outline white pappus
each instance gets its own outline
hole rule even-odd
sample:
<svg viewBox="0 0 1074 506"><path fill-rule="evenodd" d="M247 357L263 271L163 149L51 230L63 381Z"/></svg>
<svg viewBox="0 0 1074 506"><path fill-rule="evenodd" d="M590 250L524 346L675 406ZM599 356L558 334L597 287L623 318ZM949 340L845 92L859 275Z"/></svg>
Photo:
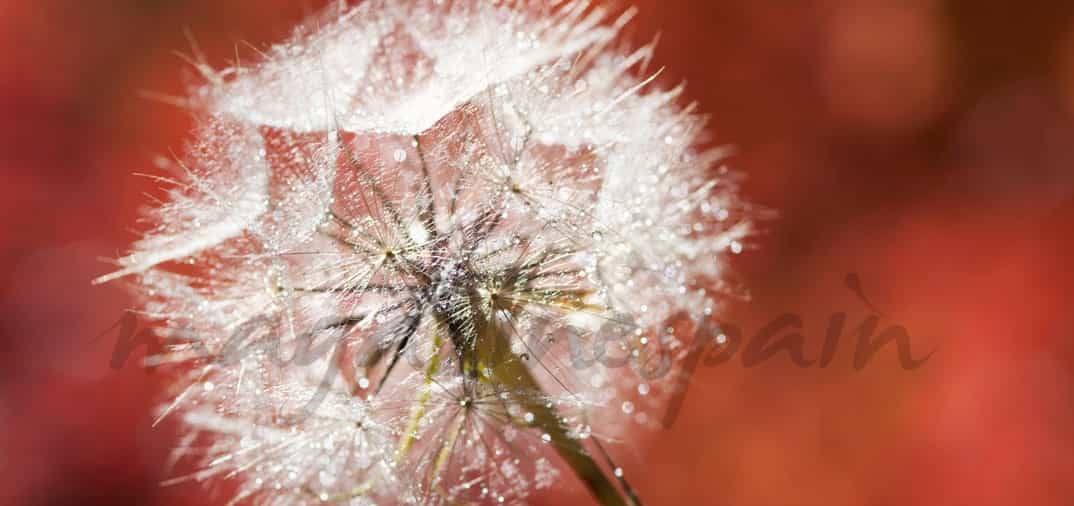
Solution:
<svg viewBox="0 0 1074 506"><path fill-rule="evenodd" d="M534 491L577 477L601 504L639 504L638 498L604 446L651 422L686 344L673 327L677 317L709 314L719 298L715 287L725 275L722 255L739 252L751 226L732 174L720 169L721 150L702 148L704 120L680 102L681 88L660 89L649 66L653 45L626 51L617 34L632 12L617 17L584 1L367 0L355 6L333 6L287 42L268 49L255 66L214 69L194 60L206 79L187 101L200 123L170 179L167 198L147 213L153 226L100 282L128 276L168 346L152 363L177 365L175 387L160 416L180 416L189 431L180 455L198 460L198 472L177 479L236 479L238 497L262 504L430 504L523 503Z"/></svg>

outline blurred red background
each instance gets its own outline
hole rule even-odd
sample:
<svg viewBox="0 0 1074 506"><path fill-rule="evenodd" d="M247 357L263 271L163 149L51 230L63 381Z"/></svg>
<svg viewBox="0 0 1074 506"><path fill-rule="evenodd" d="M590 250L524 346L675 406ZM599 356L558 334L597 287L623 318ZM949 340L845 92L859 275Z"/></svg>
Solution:
<svg viewBox="0 0 1074 506"><path fill-rule="evenodd" d="M698 369L677 423L616 452L648 504L812 505L957 504L1072 504L1074 493L1074 222L1074 3L1067 1L941 0L656 0L643 2L630 36L638 43L662 33L657 60L711 116L716 139L738 146L733 166L747 175L744 196L780 213L734 262L738 278L753 294L748 302L731 302L723 316L751 334L783 312L802 315L808 357L819 356L829 314L845 311L851 329L873 312L842 283L846 273L858 273L869 301L883 314L882 326L901 324L910 333L915 355L937 350L926 364L913 372L899 368L894 347L885 348L860 372L852 368L853 341L846 339L828 368L796 368L784 354L752 369L737 361ZM141 90L182 95L192 70L172 53L190 50L182 31L188 27L214 64L224 65L240 40L261 46L278 40L319 1L253 0L0 1L0 242L0 504L224 504L228 496L192 486L161 488L175 427L149 427L161 380L129 364L118 372L107 367L114 333L94 342L130 304L120 285L89 285L135 237L131 230L153 182L129 174L151 170L154 155L180 149L192 119L188 112L138 97Z"/></svg>

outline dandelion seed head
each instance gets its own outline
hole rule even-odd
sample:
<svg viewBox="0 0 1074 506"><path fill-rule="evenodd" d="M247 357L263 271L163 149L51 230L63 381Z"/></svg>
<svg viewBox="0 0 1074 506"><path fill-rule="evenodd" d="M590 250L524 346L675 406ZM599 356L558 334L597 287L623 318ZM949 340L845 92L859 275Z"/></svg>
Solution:
<svg viewBox="0 0 1074 506"><path fill-rule="evenodd" d="M157 362L179 364L175 396L161 408L161 416L180 416L193 433L212 436L198 471L188 479L241 477L239 496L269 505L313 502L444 504L481 500L516 503L560 478L556 455L575 454L570 471L613 487L585 445L618 436L662 402L682 345L670 324L676 317L710 315L717 295L698 286L725 286L723 254L739 254L752 225L730 174L710 171L723 152L701 147L704 121L680 104L682 88L661 89L646 68L653 46L625 52L614 42L621 23L585 2L368 0L355 7L330 9L251 68L204 71L206 82L193 93L200 121L162 205L149 211L151 227L103 281L134 274L145 314L152 315L169 344Z"/></svg>

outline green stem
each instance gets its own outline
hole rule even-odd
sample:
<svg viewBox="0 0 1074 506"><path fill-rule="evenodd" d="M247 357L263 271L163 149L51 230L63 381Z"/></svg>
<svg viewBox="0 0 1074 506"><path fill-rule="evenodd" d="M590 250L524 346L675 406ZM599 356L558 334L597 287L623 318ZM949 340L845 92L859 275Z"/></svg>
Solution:
<svg viewBox="0 0 1074 506"><path fill-rule="evenodd" d="M507 336L496 324L475 311L474 321L477 333L474 349L479 373L485 380L495 383L514 393L516 401L534 417L530 425L544 431L560 456L583 482L602 506L640 506L631 494L624 495L609 478L578 439L570 437L568 429L561 420L557 411L547 403L543 390L526 365L510 351L510 344Z"/></svg>

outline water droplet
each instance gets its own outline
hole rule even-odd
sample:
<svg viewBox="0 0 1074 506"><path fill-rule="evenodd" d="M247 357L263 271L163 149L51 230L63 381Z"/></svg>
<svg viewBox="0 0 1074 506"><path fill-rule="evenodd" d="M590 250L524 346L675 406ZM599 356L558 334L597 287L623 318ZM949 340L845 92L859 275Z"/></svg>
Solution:
<svg viewBox="0 0 1074 506"><path fill-rule="evenodd" d="M203 387L204 391L209 392L213 391L216 385L212 382L204 382Z"/></svg>
<svg viewBox="0 0 1074 506"><path fill-rule="evenodd" d="M618 467L616 468L615 468L613 472L615 476L619 478L623 477L624 473L623 469Z"/></svg>
<svg viewBox="0 0 1074 506"><path fill-rule="evenodd" d="M630 401L624 401L621 406L623 413L628 414L632 413L634 410L634 406L632 402Z"/></svg>
<svg viewBox="0 0 1074 506"><path fill-rule="evenodd" d="M583 424L579 426L577 433L577 439L586 439L590 437L592 433L592 427L587 424Z"/></svg>
<svg viewBox="0 0 1074 506"><path fill-rule="evenodd" d="M548 433L544 433L541 437L542 441L546 443L548 443L551 441L551 437Z"/></svg>
<svg viewBox="0 0 1074 506"><path fill-rule="evenodd" d="M367 378L363 377L358 379L358 384L359 388L364 389L368 388L370 384L370 382Z"/></svg>
<svg viewBox="0 0 1074 506"><path fill-rule="evenodd" d="M535 418L534 414L530 412L526 412L523 416L524 421L527 423L531 423L533 422Z"/></svg>
<svg viewBox="0 0 1074 506"><path fill-rule="evenodd" d="M395 161L402 162L406 160L407 156L406 151L400 148L395 150L393 156Z"/></svg>
<svg viewBox="0 0 1074 506"><path fill-rule="evenodd" d="M646 383L642 383L638 385L637 390L640 395L647 395L650 391L650 386Z"/></svg>
<svg viewBox="0 0 1074 506"><path fill-rule="evenodd" d="M733 254L738 254L742 252L743 248L743 244L737 241L732 241L730 244L730 249Z"/></svg>

